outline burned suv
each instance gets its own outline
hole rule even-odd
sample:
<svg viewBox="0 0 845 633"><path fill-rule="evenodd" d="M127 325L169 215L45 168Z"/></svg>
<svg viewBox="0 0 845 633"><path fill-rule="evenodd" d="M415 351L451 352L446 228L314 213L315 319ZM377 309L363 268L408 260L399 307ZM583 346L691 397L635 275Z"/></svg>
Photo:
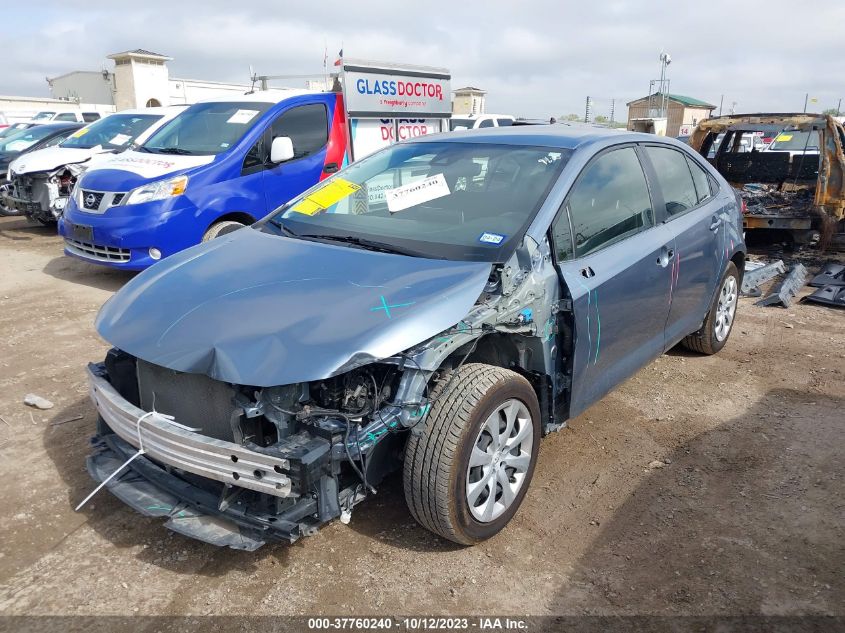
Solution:
<svg viewBox="0 0 845 633"><path fill-rule="evenodd" d="M166 527L212 543L250 550L272 540L293 541L338 516L343 521L392 472L401 469L409 511L423 526L457 543L472 544L492 536L508 523L524 498L536 464L541 436L556 430L656 356L681 341L696 351L713 354L726 344L734 319L744 260L738 201L728 184L697 154L675 140L596 129L537 127L463 132L400 143L347 167L256 224L167 258L134 278L102 307L95 326L114 347L102 363L89 366L91 395L101 417L88 472L142 514L167 518Z"/></svg>

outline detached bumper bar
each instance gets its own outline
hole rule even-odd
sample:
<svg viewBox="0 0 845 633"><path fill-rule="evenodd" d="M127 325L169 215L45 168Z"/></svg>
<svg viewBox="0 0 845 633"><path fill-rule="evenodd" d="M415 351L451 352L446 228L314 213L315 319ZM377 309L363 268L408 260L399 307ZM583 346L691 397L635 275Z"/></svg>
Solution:
<svg viewBox="0 0 845 633"><path fill-rule="evenodd" d="M192 474L278 497L291 497L292 482L288 474L291 465L288 460L249 450L240 445L205 436L158 414L144 411L124 399L106 379L101 365L89 364L88 373L91 399L108 427L124 441L137 449L143 447L145 454L155 461Z"/></svg>

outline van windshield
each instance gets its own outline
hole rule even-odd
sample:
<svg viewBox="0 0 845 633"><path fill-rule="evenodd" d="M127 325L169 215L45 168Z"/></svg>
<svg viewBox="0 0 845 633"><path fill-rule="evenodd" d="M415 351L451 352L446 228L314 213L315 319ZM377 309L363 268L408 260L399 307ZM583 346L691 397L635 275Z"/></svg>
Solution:
<svg viewBox="0 0 845 633"><path fill-rule="evenodd" d="M356 163L284 206L267 219L266 230L276 229L296 236L348 243L379 243L383 248L421 257L471 261L503 261L519 242L571 154L568 149L484 143L442 142L417 142L397 144Z"/></svg>
<svg viewBox="0 0 845 633"><path fill-rule="evenodd" d="M104 149L112 150L128 148L131 142L162 117L162 115L152 114L112 114L93 123L73 133L70 137L60 144L60 147L66 148L89 149L100 146Z"/></svg>
<svg viewBox="0 0 845 633"><path fill-rule="evenodd" d="M34 116L32 118L33 121L47 121L51 120L56 113L51 111L43 111L39 112Z"/></svg>
<svg viewBox="0 0 845 633"><path fill-rule="evenodd" d="M197 155L215 155L226 151L240 140L272 105L271 103L248 102L210 102L197 104L190 107L156 132L143 144L141 150L153 153Z"/></svg>

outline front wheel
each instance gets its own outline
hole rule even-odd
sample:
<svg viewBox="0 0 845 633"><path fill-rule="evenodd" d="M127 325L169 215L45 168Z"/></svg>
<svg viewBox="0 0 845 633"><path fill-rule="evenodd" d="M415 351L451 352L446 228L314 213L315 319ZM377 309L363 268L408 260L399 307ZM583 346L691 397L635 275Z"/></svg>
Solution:
<svg viewBox="0 0 845 633"><path fill-rule="evenodd" d="M212 224L202 237L202 242L206 242L221 236L232 232L245 226L247 226L239 222L231 220L224 220Z"/></svg>
<svg viewBox="0 0 845 633"><path fill-rule="evenodd" d="M413 516L422 526L454 542L465 545L475 544L496 534L511 520L523 500L534 471L541 433L539 405L534 390L525 378L514 372L486 364L470 363L458 368L457 373L433 390L434 402L422 429L413 429L406 446L403 478L406 501Z"/></svg>
<svg viewBox="0 0 845 633"><path fill-rule="evenodd" d="M736 312L740 285L740 277L735 264L730 262L720 282L719 290L714 298L707 316L701 329L682 340L684 346L693 351L709 355L715 354L724 347L732 330Z"/></svg>

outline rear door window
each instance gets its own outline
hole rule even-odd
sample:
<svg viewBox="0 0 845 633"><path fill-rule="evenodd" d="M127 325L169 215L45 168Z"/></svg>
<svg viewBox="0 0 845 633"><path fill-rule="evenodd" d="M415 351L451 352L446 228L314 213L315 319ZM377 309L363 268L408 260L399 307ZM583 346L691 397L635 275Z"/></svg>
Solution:
<svg viewBox="0 0 845 633"><path fill-rule="evenodd" d="M61 113L56 116L54 120L59 121L65 121L76 122L77 118L76 114L72 113Z"/></svg>
<svg viewBox="0 0 845 633"><path fill-rule="evenodd" d="M711 179L702 167L689 157L687 157L688 166L691 172L694 183L698 201L699 203L707 199L712 195L711 186Z"/></svg>
<svg viewBox="0 0 845 633"><path fill-rule="evenodd" d="M478 127L481 128L494 127L494 123L493 119L484 119L479 123Z"/></svg>
<svg viewBox="0 0 845 633"><path fill-rule="evenodd" d="M505 126L510 126L513 124L513 120L509 118L500 118L498 119L497 120L498 126L502 127Z"/></svg>
<svg viewBox="0 0 845 633"><path fill-rule="evenodd" d="M82 117L84 122L91 122L101 119L99 113L93 112L83 112Z"/></svg>
<svg viewBox="0 0 845 633"><path fill-rule="evenodd" d="M650 146L646 146L644 149L656 172L657 180L663 194L667 216L671 217L682 213L698 204L698 197L690 169L685 156L679 151L670 148Z"/></svg>
<svg viewBox="0 0 845 633"><path fill-rule="evenodd" d="M603 153L587 166L572 189L567 204L571 218L576 257L581 257L640 232L654 225L651 199L643 170L634 147L626 147Z"/></svg>
<svg viewBox="0 0 845 633"><path fill-rule="evenodd" d="M273 123L271 129L271 138L287 136L291 138L294 150L294 159L306 157L319 151L325 146L328 140L328 129L327 110L324 104L310 104L294 107L279 116Z"/></svg>

